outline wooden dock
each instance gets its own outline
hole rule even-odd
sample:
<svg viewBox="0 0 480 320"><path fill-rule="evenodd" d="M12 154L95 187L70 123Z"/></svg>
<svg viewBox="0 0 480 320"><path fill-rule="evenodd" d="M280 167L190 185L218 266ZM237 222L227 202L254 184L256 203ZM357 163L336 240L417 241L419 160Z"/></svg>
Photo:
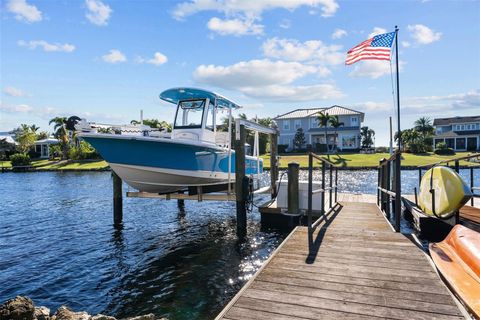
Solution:
<svg viewBox="0 0 480 320"><path fill-rule="evenodd" d="M404 235L394 232L374 203L341 202L341 206L315 234L315 253L308 257L307 227L296 227L263 266L224 309L216 319L243 319L369 319L381 318L398 319L465 319L453 297L440 279L429 259L417 246Z"/></svg>

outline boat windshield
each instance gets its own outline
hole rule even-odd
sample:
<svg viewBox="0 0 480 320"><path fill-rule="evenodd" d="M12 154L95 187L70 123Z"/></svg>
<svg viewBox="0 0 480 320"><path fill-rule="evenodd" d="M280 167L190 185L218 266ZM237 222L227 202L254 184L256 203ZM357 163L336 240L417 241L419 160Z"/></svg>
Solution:
<svg viewBox="0 0 480 320"><path fill-rule="evenodd" d="M201 128L202 123L203 113L205 102L205 100L192 100L190 101L181 101L178 106L175 120L175 124L174 128Z"/></svg>

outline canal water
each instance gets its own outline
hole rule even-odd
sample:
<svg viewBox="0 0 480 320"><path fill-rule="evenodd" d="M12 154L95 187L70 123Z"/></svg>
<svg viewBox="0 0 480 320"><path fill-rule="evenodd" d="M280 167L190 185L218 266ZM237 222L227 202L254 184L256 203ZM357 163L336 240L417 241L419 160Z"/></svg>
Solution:
<svg viewBox="0 0 480 320"><path fill-rule="evenodd" d="M61 173L57 172L0 174L0 303L17 295L28 295L38 305L44 305L54 310L61 305L67 305L75 310L84 310L92 314L101 313L122 317L151 313L171 319L211 319L219 312L268 257L287 235L286 231L261 228L259 213L255 210L248 216L248 236L244 242L237 241L234 203L220 202L185 202L185 210L179 210L176 201L124 198L124 226L119 230L112 227L112 185L110 172ZM339 171L339 192L376 193L376 171ZM405 170L403 177L403 191L413 190L418 181L418 172ZM268 200L268 195L254 199L258 203ZM301 172L301 179L306 179L306 172ZM475 178L480 180L478 169Z"/></svg>

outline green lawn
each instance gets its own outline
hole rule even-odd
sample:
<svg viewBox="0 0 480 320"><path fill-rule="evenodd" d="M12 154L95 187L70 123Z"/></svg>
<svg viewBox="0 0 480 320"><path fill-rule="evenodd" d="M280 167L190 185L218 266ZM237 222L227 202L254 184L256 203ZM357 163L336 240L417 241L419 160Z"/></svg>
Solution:
<svg viewBox="0 0 480 320"><path fill-rule="evenodd" d="M69 170L73 171L92 170L102 170L108 168L108 163L103 160L93 160L63 161L37 160L32 161L32 166L37 169L42 170ZM3 161L5 162L0 162L0 166L10 168L12 164L8 161Z"/></svg>
<svg viewBox="0 0 480 320"><path fill-rule="evenodd" d="M389 153L363 154L353 153L351 154L341 154L321 155L337 165L344 167L377 167L380 159L385 158L389 158ZM444 160L462 157L469 154L466 152L459 152L454 156L441 156L431 153L419 155L410 154L406 153L402 154L402 166L410 166L429 165ZM308 155L280 155L280 168L287 168L289 162L296 162L300 164L300 167L304 168L308 167ZM269 155L263 155L264 163L264 168L270 168L270 162ZM471 162L461 161L460 164L465 166L476 165Z"/></svg>

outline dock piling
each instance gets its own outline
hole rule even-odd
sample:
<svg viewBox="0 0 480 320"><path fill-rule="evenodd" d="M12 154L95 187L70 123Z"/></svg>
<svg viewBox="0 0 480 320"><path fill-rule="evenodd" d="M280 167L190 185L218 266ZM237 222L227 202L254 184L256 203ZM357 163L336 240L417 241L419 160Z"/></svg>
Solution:
<svg viewBox="0 0 480 320"><path fill-rule="evenodd" d="M299 164L295 162L288 163L288 212L292 214L297 214L299 211Z"/></svg>
<svg viewBox="0 0 480 320"><path fill-rule="evenodd" d="M244 125L239 125L241 126L237 126L237 137L235 140L235 183L236 205L237 229L237 236L241 238L246 235L246 226L247 222L246 207L247 189L244 185L245 175L245 151L246 131Z"/></svg>
<svg viewBox="0 0 480 320"><path fill-rule="evenodd" d="M277 143L278 138L277 134L270 134L270 169L271 183L270 181L271 187L271 196L272 200L275 197L277 190L276 182L278 178L278 161L277 157L278 149ZM276 126L272 125L272 129L276 129Z"/></svg>
<svg viewBox="0 0 480 320"><path fill-rule="evenodd" d="M122 181L120 177L113 171L112 170L113 186L113 217L114 225L121 225L123 221L123 204L122 185Z"/></svg>

